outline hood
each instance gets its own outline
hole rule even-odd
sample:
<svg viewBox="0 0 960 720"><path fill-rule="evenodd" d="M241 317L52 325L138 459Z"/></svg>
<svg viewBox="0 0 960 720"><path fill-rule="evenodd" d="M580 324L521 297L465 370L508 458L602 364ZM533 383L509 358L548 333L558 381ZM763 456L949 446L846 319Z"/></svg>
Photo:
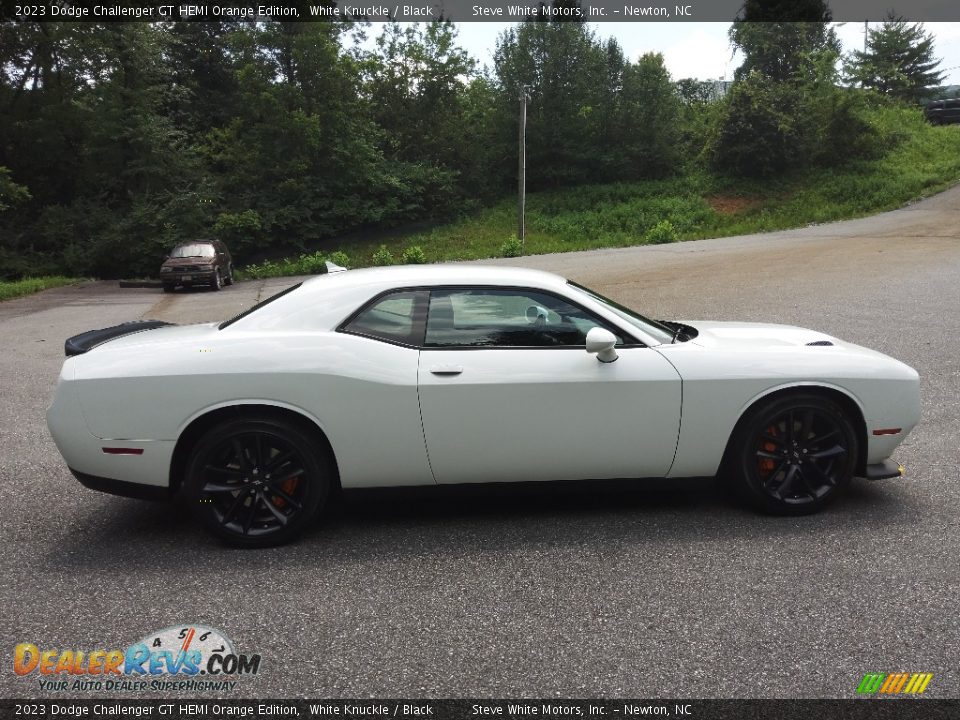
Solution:
<svg viewBox="0 0 960 720"><path fill-rule="evenodd" d="M817 344L813 347L842 344L840 340L821 332L794 326L760 323L701 321L683 321L683 325L689 325L699 333L691 342L708 348L723 348L728 347L749 348L796 347Z"/></svg>

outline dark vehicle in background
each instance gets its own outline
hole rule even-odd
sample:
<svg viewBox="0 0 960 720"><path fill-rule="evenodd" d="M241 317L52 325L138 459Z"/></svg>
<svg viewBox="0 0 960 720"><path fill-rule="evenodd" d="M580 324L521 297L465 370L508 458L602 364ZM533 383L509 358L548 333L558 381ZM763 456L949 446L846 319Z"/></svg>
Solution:
<svg viewBox="0 0 960 720"><path fill-rule="evenodd" d="M179 285L187 287L196 286L206 286L218 291L225 285L233 284L233 264L229 251L224 243L218 240L198 240L177 245L166 258L160 269L160 276L164 292L171 292Z"/></svg>
<svg viewBox="0 0 960 720"><path fill-rule="evenodd" d="M924 113L929 122L937 125L941 124L960 123L960 98L934 100L927 104L925 108Z"/></svg>

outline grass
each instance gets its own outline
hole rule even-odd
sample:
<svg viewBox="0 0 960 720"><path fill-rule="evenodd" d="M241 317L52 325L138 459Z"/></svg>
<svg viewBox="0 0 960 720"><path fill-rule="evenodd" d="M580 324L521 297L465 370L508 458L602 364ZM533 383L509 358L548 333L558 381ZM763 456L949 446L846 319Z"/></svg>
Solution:
<svg viewBox="0 0 960 720"><path fill-rule="evenodd" d="M960 181L960 126L932 127L917 112L889 108L878 110L873 118L888 150L879 158L849 163L839 168L817 168L774 179L752 180L720 177L698 169L674 178L646 182L594 185L528 194L524 254L538 254L700 239L772 231L863 216L900 207L908 202L940 191ZM515 201L511 198L462 220L419 233L350 246L349 253L337 252L337 264L356 267L402 261L416 246L423 254L413 253L421 261L467 260L518 254ZM290 260L247 267L247 276L266 277L276 274L309 274L322 263L323 255L317 253Z"/></svg>
<svg viewBox="0 0 960 720"><path fill-rule="evenodd" d="M74 284L81 281L80 279L61 276L43 276L34 278L29 278L13 281L0 281L0 301L6 300L57 287Z"/></svg>

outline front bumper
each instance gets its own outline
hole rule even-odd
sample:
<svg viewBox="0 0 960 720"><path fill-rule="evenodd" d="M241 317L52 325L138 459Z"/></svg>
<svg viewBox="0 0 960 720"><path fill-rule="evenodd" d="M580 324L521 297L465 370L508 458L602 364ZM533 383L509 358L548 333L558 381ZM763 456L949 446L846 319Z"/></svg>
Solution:
<svg viewBox="0 0 960 720"><path fill-rule="evenodd" d="M904 476L905 469L902 465L890 459L887 459L879 463L871 464L866 466L863 477L869 480L880 480Z"/></svg>
<svg viewBox="0 0 960 720"><path fill-rule="evenodd" d="M171 272L161 273L161 282L165 284L174 285L183 285L208 284L212 282L216 270L203 270L205 271L183 272Z"/></svg>

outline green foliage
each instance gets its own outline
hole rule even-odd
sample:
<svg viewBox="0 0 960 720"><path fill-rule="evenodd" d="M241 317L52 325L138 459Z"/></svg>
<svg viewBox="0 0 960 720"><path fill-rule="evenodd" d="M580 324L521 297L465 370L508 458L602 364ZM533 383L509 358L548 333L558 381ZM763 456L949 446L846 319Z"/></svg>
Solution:
<svg viewBox="0 0 960 720"><path fill-rule="evenodd" d="M519 239L514 235L506 240L500 247L499 251L500 257L511 258L523 256L523 245Z"/></svg>
<svg viewBox="0 0 960 720"><path fill-rule="evenodd" d="M427 263L427 256L423 249L418 245L414 245L407 248L403 251L402 258L403 264L423 264Z"/></svg>
<svg viewBox="0 0 960 720"><path fill-rule="evenodd" d="M325 263L326 259L323 254L319 252L309 254L303 254L298 257L298 264L305 274L319 274L327 272Z"/></svg>
<svg viewBox="0 0 960 720"><path fill-rule="evenodd" d="M29 199L31 196L26 187L14 183L10 177L10 172L8 168L0 166L0 214L8 209Z"/></svg>
<svg viewBox="0 0 960 720"><path fill-rule="evenodd" d="M529 194L525 254L538 254L652 243L650 235L663 233L668 222L676 237L688 240L777 230L865 215L897 207L915 198L936 192L960 180L960 134L949 127L930 127L921 112L869 97L855 111L870 126L878 151L835 168L812 167L759 180L711 175L694 169L679 177L635 183L611 183ZM414 243L430 249L431 258L440 261L520 255L519 243L515 237L504 243L516 224L515 202L509 200L455 222L420 233L399 235L386 244L387 251L397 254ZM369 258L379 245L357 245L357 255Z"/></svg>
<svg viewBox="0 0 960 720"><path fill-rule="evenodd" d="M772 175L799 164L802 159L802 139L797 123L798 95L790 85L773 81L759 73L753 73L733 85L725 101L725 111L718 123L709 150L711 163L718 171L751 177Z"/></svg>
<svg viewBox="0 0 960 720"><path fill-rule="evenodd" d="M708 85L687 80L674 87L659 54L627 55L615 40L601 41L587 23L524 22L502 33L491 69L482 71L460 46L453 24L386 25L372 49L357 40L361 27L350 23L0 23L0 279L35 274L77 274L107 277L156 275L163 256L179 241L216 235L229 243L237 265L254 277L322 272L323 256L316 248L342 247L349 257L330 256L339 265L419 260L418 247L433 260L506 255L516 215L506 197L515 190L519 99L527 86L528 252L643 243L665 222L683 239L748 226L749 212L721 221L703 196L716 183L732 182L703 175L703 166L739 176L815 175L821 167L852 168L881 162L921 141L936 144L918 124L887 121L897 114L873 93L837 88L832 68L834 41L822 0L799 0L810 13L800 25L764 23L767 2L748 0L742 22L731 33L752 67L725 100L715 100ZM947 163L891 192L885 179L868 186L852 181L874 205L944 180ZM384 231L407 223L436 229L410 236ZM770 214L754 219L757 225L788 221ZM381 237L395 238L378 251Z"/></svg>
<svg viewBox="0 0 960 720"><path fill-rule="evenodd" d="M846 80L903 101L918 103L927 98L933 88L940 85L944 73L936 69L940 62L934 55L934 37L925 31L922 23L911 24L891 13L879 28L872 28L868 30L866 52L854 50L845 62Z"/></svg>
<svg viewBox="0 0 960 720"><path fill-rule="evenodd" d="M679 102L660 54L646 53L636 62L629 61L615 40L601 42L586 23L528 22L506 30L499 38L494 56L496 77L501 88L492 125L501 141L497 151L511 161L500 169L502 176L516 178L516 119L522 91L528 93L526 145L529 188L533 190L604 181L662 177L676 172L679 163L678 148Z"/></svg>
<svg viewBox="0 0 960 720"><path fill-rule="evenodd" d="M754 73L777 83L796 79L810 54L825 52L837 54L840 48L835 32L828 24L833 17L825 0L746 0L740 13L732 25L729 32L732 45L744 54L744 61L736 72L736 79L741 80ZM796 21L783 22L784 16Z"/></svg>
<svg viewBox="0 0 960 720"><path fill-rule="evenodd" d="M777 81L756 72L734 83L725 101L705 151L712 166L719 171L749 177L764 177L817 165L836 166L851 160L873 157L883 150L869 121L869 96L837 86L836 55L830 52L808 54L793 80Z"/></svg>
<svg viewBox="0 0 960 720"><path fill-rule="evenodd" d="M224 212L220 214L213 226L213 232L217 238L226 242L234 254L243 254L246 250L256 247L261 236L263 224L259 215L255 210L249 209L241 212L233 213Z"/></svg>
<svg viewBox="0 0 960 720"><path fill-rule="evenodd" d="M372 264L375 266L388 266L394 264L394 258L392 252L388 249L386 245L382 245L372 254Z"/></svg>
<svg viewBox="0 0 960 720"><path fill-rule="evenodd" d="M676 242L679 238L676 230L673 224L668 220L658 222L646 233L645 238L646 242L653 244L659 244Z"/></svg>
<svg viewBox="0 0 960 720"><path fill-rule="evenodd" d="M45 276L28 278L9 282L0 281L0 301L6 300L52 288L74 284L80 281L76 278L72 278L60 276Z"/></svg>
<svg viewBox="0 0 960 720"><path fill-rule="evenodd" d="M353 264L349 255L343 251L336 251L331 254L329 260L336 265L341 267L350 268Z"/></svg>
<svg viewBox="0 0 960 720"><path fill-rule="evenodd" d="M321 274L326 272L325 257L321 252L309 254L302 254L296 258L290 258L277 261L266 260L258 264L245 266L237 276L243 279L261 279L275 277Z"/></svg>

